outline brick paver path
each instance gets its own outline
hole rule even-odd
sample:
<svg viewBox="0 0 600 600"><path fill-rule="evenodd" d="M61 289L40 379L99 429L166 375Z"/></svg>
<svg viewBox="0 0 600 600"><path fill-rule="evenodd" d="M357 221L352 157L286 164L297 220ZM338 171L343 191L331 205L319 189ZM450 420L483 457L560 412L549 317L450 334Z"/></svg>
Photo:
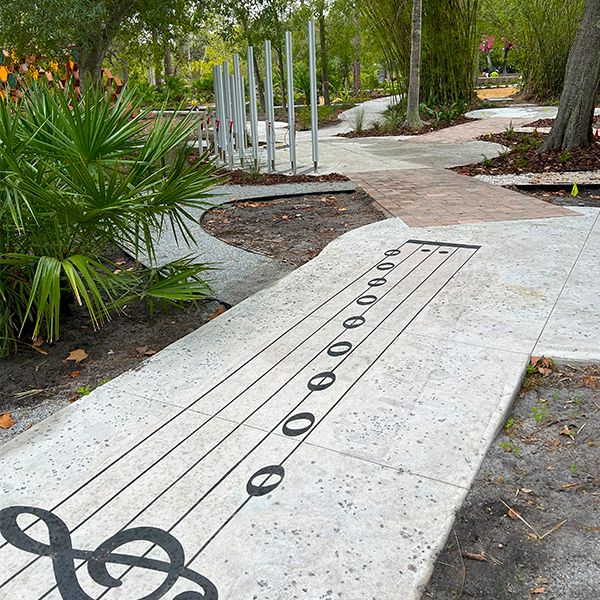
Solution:
<svg viewBox="0 0 600 600"><path fill-rule="evenodd" d="M420 135L414 136L410 138L413 143L427 143L438 142L440 143L470 141L484 135L491 133L503 133L511 124L513 128L521 127L536 120L532 117L511 119L504 117L496 117L485 119L477 119L469 122Z"/></svg>
<svg viewBox="0 0 600 600"><path fill-rule="evenodd" d="M577 216L576 212L540 200L443 169L416 168L409 170L385 170L350 174L351 178L377 201L390 214L401 219L409 226L437 226L499 221L571 216Z"/></svg>

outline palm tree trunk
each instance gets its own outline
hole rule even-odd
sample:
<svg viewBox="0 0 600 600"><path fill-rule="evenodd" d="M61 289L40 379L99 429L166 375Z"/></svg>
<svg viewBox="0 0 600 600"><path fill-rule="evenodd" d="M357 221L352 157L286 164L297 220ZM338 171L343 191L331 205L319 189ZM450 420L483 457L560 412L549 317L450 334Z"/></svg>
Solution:
<svg viewBox="0 0 600 600"><path fill-rule="evenodd" d="M423 123L420 117L419 109L420 101L420 85L422 22L422 0L413 0L412 21L410 70L409 81L407 111L405 126L416 130L423 127Z"/></svg>

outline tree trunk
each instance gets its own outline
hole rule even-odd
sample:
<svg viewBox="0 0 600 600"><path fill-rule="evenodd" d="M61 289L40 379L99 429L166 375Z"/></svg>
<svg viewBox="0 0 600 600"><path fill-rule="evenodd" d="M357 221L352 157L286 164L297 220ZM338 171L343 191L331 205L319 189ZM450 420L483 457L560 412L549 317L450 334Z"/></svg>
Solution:
<svg viewBox="0 0 600 600"><path fill-rule="evenodd" d="M171 50L167 42L165 49L164 61L165 73L165 80L174 75L173 68L172 55Z"/></svg>
<svg viewBox="0 0 600 600"><path fill-rule="evenodd" d="M102 81L102 64L114 37L124 19L134 6L136 0L120 0L115 3L112 11L107 17L105 26L98 30L94 28L82 29L82 37L79 46L81 55L79 60L80 78L84 84L90 83L94 85L100 85Z"/></svg>
<svg viewBox="0 0 600 600"><path fill-rule="evenodd" d="M330 100L328 74L328 60L326 42L325 21L325 17L323 8L322 6L318 16L319 28L320 43L321 55L321 63L322 85L322 92L325 104L329 106L331 102Z"/></svg>
<svg viewBox="0 0 600 600"><path fill-rule="evenodd" d="M410 70L409 80L407 113L405 126L415 130L422 128L424 123L421 120L419 111L420 107L420 80L421 58L422 15L422 0L413 0L412 21Z"/></svg>
<svg viewBox="0 0 600 600"><path fill-rule="evenodd" d="M361 87L361 71L360 48L360 38L357 27L357 32L354 37L353 41L354 51L353 74L353 88L355 92L359 91Z"/></svg>
<svg viewBox="0 0 600 600"><path fill-rule="evenodd" d="M544 152L549 150L578 148L590 145L593 141L593 130L592 126L595 104L600 84L600 0L587 0L581 24L570 52L565 74L565 80L556 120L548 137L540 151Z"/></svg>
<svg viewBox="0 0 600 600"><path fill-rule="evenodd" d="M91 85L100 86L102 79L102 65L108 49L108 44L99 39L93 46L82 49L79 65L80 80L83 86Z"/></svg>

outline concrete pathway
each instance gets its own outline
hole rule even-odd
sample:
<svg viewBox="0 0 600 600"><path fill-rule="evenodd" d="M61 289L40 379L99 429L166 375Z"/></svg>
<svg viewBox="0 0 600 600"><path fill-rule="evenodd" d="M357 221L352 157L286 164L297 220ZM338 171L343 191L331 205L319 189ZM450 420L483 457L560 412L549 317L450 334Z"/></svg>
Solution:
<svg viewBox="0 0 600 600"><path fill-rule="evenodd" d="M329 245L319 257L148 360L141 368L123 375L5 445L0 452L4 480L0 497L1 596L8 598L184 598L262 599L307 598L374 598L380 600L418 597L468 488L519 387L530 353L555 348L583 349L576 335L586 313L572 312L574 299L597 315L597 277L600 230L597 210L581 210L578 217L431 228L409 228L395 218L352 231ZM588 333L586 349L597 356L598 325ZM578 296L585 276L589 303Z"/></svg>
<svg viewBox="0 0 600 600"><path fill-rule="evenodd" d="M562 212L546 205L544 214L521 215L518 220L412 228L396 217L352 231L333 242L316 258L194 332L0 448L0 598L67 600L107 598L169 600L418 599L465 495L518 390L531 353L575 360L600 360L600 212L591 208ZM445 153L420 142L411 142L414 154L398 156L400 146L350 146L339 159L332 143L328 161L349 162L357 174L375 165L420 172L430 186L445 187L428 167L468 157L472 142L443 144ZM407 173L391 173L387 180L409 181ZM385 177L376 172L375 194ZM420 191L407 185L406 194L415 197ZM428 207L441 201L430 195Z"/></svg>
<svg viewBox="0 0 600 600"><path fill-rule="evenodd" d="M170 229L166 228L161 237L156 240L156 264L161 265L172 260L185 257L192 254L209 263L214 270L207 272L206 276L217 298L221 301L231 305L236 304L289 273L292 269L289 265L260 254L244 250L226 243L208 234L200 224L205 210L189 210L194 219L188 222L188 227L195 240L190 246L180 243ZM275 196L280 197L295 195L318 193L333 193L337 191L355 191L357 186L354 182L338 182L293 184L283 184L275 186L249 186L229 185L216 188L210 202L212 207L239 200L249 200ZM143 254L140 258L143 263L150 264L149 257Z"/></svg>

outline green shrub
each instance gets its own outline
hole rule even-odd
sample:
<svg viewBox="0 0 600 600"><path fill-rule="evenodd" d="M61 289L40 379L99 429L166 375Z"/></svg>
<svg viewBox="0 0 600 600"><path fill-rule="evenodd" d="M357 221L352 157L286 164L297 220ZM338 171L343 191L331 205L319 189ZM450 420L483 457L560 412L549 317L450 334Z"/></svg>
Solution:
<svg viewBox="0 0 600 600"><path fill-rule="evenodd" d="M105 94L93 90L85 92L78 102L72 100L73 95L41 86L28 92L20 105L0 101L0 355L5 356L14 349L20 336L51 341L59 337L61 315L70 301L85 307L95 328L111 314L137 298L145 300L151 307L158 302L170 303L203 298L211 291L200 275L207 267L190 256L155 269L139 265L132 270L120 271L110 258L116 247L127 248L136 258L142 253L155 260L155 239L165 227L172 228L182 243L193 241L186 223L190 209L205 205L209 190L215 182L213 165L198 167L190 165L188 139L195 122L162 115L149 127L146 115L133 91L125 91L114 104Z"/></svg>

